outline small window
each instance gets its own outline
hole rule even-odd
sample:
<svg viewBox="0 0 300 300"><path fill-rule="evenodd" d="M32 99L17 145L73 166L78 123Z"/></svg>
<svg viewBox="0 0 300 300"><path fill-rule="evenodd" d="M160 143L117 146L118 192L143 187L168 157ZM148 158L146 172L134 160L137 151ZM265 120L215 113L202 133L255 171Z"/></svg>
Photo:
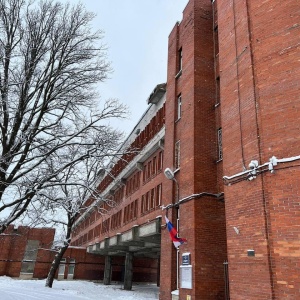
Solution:
<svg viewBox="0 0 300 300"><path fill-rule="evenodd" d="M161 188L161 184L157 186L156 189L156 207L159 207L161 204L161 194L162 190Z"/></svg>
<svg viewBox="0 0 300 300"><path fill-rule="evenodd" d="M21 269L21 273L24 274L33 274L34 272L36 259L39 246L39 240L28 240L27 243L25 250L24 256L22 262Z"/></svg>
<svg viewBox="0 0 300 300"><path fill-rule="evenodd" d="M180 141L177 141L175 144L175 169L179 169L180 167Z"/></svg>
<svg viewBox="0 0 300 300"><path fill-rule="evenodd" d="M70 258L69 262L68 269L67 279L72 279L74 278L75 264L75 259L71 258Z"/></svg>
<svg viewBox="0 0 300 300"><path fill-rule="evenodd" d="M151 209L155 208L155 195L156 197L155 193L155 189L153 189L155 188L151 189L150 194L150 207Z"/></svg>
<svg viewBox="0 0 300 300"><path fill-rule="evenodd" d="M220 78L219 75L216 79L216 104L220 103Z"/></svg>
<svg viewBox="0 0 300 300"><path fill-rule="evenodd" d="M162 170L163 166L163 151L161 151L159 152L158 163L158 169L159 171Z"/></svg>
<svg viewBox="0 0 300 300"><path fill-rule="evenodd" d="M63 276L65 272L65 268L66 260L65 258L62 258L60 262L59 268L58 271L58 275L59 275Z"/></svg>
<svg viewBox="0 0 300 300"><path fill-rule="evenodd" d="M222 160L223 159L222 144L222 128L219 128L217 132L218 149L218 161Z"/></svg>
<svg viewBox="0 0 300 300"><path fill-rule="evenodd" d="M178 72L182 71L182 48L180 48L178 52Z"/></svg>
<svg viewBox="0 0 300 300"><path fill-rule="evenodd" d="M68 273L68 275L74 275L75 265L75 259L73 259L71 258L69 262Z"/></svg>
<svg viewBox="0 0 300 300"><path fill-rule="evenodd" d="M178 121L181 117L181 108L182 104L181 99L182 101L181 96L180 94L177 98L177 119Z"/></svg>

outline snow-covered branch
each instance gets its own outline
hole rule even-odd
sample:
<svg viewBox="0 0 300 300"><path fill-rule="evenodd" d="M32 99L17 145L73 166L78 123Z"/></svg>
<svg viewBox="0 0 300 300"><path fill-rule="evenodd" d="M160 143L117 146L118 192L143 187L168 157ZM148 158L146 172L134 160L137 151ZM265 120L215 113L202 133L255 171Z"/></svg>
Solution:
<svg viewBox="0 0 300 300"><path fill-rule="evenodd" d="M91 187L95 181L96 167L104 166L106 161L112 158L119 146L122 135L108 125L110 118L126 118L127 108L115 99L100 102L96 86L106 79L112 70L106 59L106 48L102 41L103 35L101 31L93 32L89 29L94 13L87 12L81 4L73 6L51 1L42 1L34 5L25 0L0 1L0 213L0 232L3 232L8 225L25 215L33 222L34 216L39 216L40 223L47 222L42 213L56 213L60 204L60 209L70 212L76 208L76 213L72 213L71 219L82 210L79 199L90 194L97 198L97 193ZM87 180L84 168L90 172ZM67 200L63 206L62 199Z"/></svg>

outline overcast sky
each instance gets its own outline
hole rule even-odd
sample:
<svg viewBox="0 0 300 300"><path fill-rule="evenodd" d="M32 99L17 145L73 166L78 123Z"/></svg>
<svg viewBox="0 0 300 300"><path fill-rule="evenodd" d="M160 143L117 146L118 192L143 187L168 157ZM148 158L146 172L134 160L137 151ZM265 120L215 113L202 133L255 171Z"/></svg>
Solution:
<svg viewBox="0 0 300 300"><path fill-rule="evenodd" d="M101 29L105 31L104 41L108 48L108 59L111 61L114 71L110 78L106 83L102 83L99 87L103 99L110 98L117 98L123 103L127 104L131 112L130 119L122 121L121 125L115 125L129 133L147 108L146 100L156 85L160 83L166 82L167 62L167 54L168 36L177 21L181 21L182 17L182 12L188 1L189 0L81 0L88 11L92 11L97 14L93 26L97 29ZM79 2L77 0L68 0L71 4Z"/></svg>

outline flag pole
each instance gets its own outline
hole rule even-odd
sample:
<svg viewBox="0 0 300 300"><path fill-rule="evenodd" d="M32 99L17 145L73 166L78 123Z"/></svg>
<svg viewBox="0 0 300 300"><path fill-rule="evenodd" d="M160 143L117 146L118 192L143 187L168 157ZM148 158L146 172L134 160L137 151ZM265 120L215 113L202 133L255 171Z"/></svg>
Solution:
<svg viewBox="0 0 300 300"><path fill-rule="evenodd" d="M170 168L166 168L164 171L164 173L167 179L174 181L176 186L176 194L174 198L175 198L176 216L177 237L178 238L179 236L179 186L178 182L175 177L174 173ZM177 246L176 253L176 289L179 290L179 246ZM166 210L166 216L168 212L168 207Z"/></svg>

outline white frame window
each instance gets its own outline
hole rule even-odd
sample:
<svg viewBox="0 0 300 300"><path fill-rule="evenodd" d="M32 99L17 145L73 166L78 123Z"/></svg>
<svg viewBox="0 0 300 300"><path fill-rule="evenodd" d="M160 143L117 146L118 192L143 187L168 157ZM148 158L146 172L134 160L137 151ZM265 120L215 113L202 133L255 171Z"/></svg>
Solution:
<svg viewBox="0 0 300 300"><path fill-rule="evenodd" d="M58 274L60 276L64 276L65 272L66 259L64 258L62 258L59 265Z"/></svg>
<svg viewBox="0 0 300 300"><path fill-rule="evenodd" d="M176 142L175 145L175 154L174 159L175 157L174 166L175 164L175 169L179 169L180 167L180 140Z"/></svg>
<svg viewBox="0 0 300 300"><path fill-rule="evenodd" d="M222 160L223 158L222 143L222 128L219 128L217 132L217 136L218 150L218 161Z"/></svg>
<svg viewBox="0 0 300 300"><path fill-rule="evenodd" d="M183 62L182 49L181 47L178 52L178 72L182 71Z"/></svg>
<svg viewBox="0 0 300 300"><path fill-rule="evenodd" d="M177 120L179 120L181 118L182 110L181 111L182 107L182 98L181 93L177 98Z"/></svg>

